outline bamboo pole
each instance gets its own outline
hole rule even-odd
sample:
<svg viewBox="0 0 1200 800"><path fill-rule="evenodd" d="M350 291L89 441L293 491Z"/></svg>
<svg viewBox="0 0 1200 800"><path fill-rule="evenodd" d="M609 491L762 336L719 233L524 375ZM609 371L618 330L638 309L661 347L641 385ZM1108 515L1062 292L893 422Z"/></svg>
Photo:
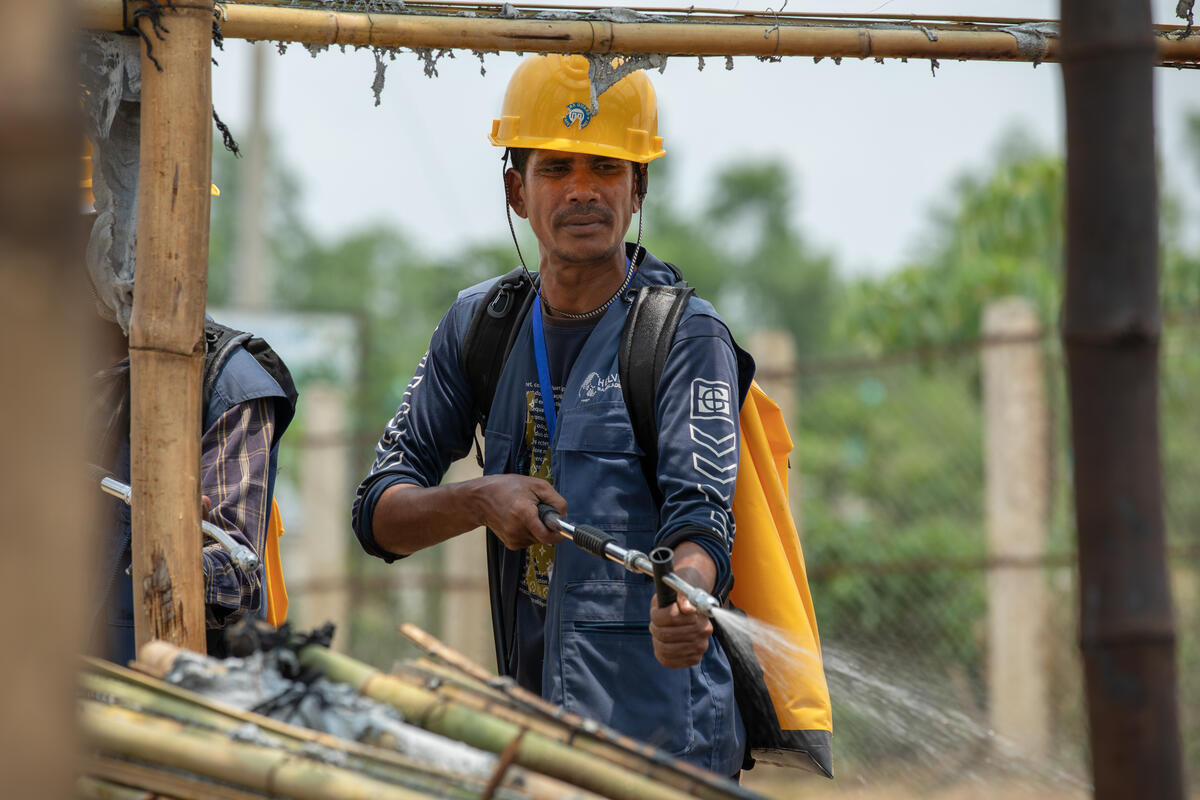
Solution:
<svg viewBox="0 0 1200 800"><path fill-rule="evenodd" d="M137 265L129 342L131 363L131 435L132 535L135 638L138 646L158 637L199 652L205 652L205 619L201 554L200 497L201 376L204 354L202 335L207 277L211 158L211 70L212 0L194 0L187 4L163 5L162 22L167 31L161 39L148 18L139 22L154 51L143 43Z"/></svg>
<svg viewBox="0 0 1200 800"><path fill-rule="evenodd" d="M281 796L302 800L423 800L428 794L387 783L286 751L249 743L231 741L227 736L177 722L83 699L80 703L80 720L83 733L93 746L104 752L188 772L233 786L273 796Z"/></svg>
<svg viewBox="0 0 1200 800"><path fill-rule="evenodd" d="M1166 555L1158 407L1158 364L1161 323L1159 303L1158 200L1154 123L1153 66L1155 55L1148 0L1063 0L1063 70L1067 121L1066 282L1063 331L1069 380L1079 566L1080 628L1096 799L1142 797L1178 800L1185 795L1177 702L1175 628Z"/></svg>
<svg viewBox="0 0 1200 800"><path fill-rule="evenodd" d="M494 677L477 664L411 623L403 623L398 630L408 639L447 666L434 662L418 662L403 666L401 670L430 685L428 678L436 676L443 682L434 691L466 706L536 730L549 738L638 772L703 800L730 800L735 797L754 798L755 794L690 763L671 758L657 749L569 712L511 683L495 689L491 682Z"/></svg>
<svg viewBox="0 0 1200 800"><path fill-rule="evenodd" d="M515 749L515 763L615 800L682 800L691 796L639 774L629 772L513 723L480 713L422 688L413 686L348 657L318 646L308 646L300 652L301 665L318 671L330 678L350 685L364 695L394 706L403 712L407 721L445 736L491 752L502 753Z"/></svg>
<svg viewBox="0 0 1200 800"><path fill-rule="evenodd" d="M90 696L112 698L123 706L230 734L249 723L259 728L262 742L301 755L314 745L339 751L344 759L344 766L357 772L420 791L466 800L479 797L485 785L483 780L461 773L442 770L383 747L371 746L285 723L261 715L239 710L136 672L90 659L80 678L80 688ZM537 778L516 767L502 786L517 791L520 797L537 797L524 783L526 778ZM554 790L544 794L548 797L561 796L564 785L556 782ZM142 651L151 650L163 643L154 642ZM180 650L170 646L173 658Z"/></svg>
<svg viewBox="0 0 1200 800"><path fill-rule="evenodd" d="M81 776L76 782L77 797L89 800L180 800L177 798L170 798L155 792L102 779L88 776Z"/></svg>
<svg viewBox="0 0 1200 800"><path fill-rule="evenodd" d="M14 798L60 798L71 794L77 755L71 695L74 656L82 647L90 602L84 577L96 568L90 546L96 539L89 520L90 498L85 482L85 321L95 316L87 300L83 221L79 214L79 169L83 135L79 113L72 4L63 0L0 0L0 11L8 21L0 29L0 336L0 374L4 375L0 414L5 421L0 463L0 501L5 512L0 528L0 598L9 610L0 663L0 792Z"/></svg>
<svg viewBox="0 0 1200 800"><path fill-rule="evenodd" d="M262 795L191 774L164 768L160 765L134 762L121 757L94 753L84 758L84 774L108 782L145 789L149 794L147 800L234 800L264 800Z"/></svg>
<svg viewBox="0 0 1200 800"><path fill-rule="evenodd" d="M530 18L466 17L423 14L386 14L223 3L221 27L225 37L315 44L531 52L553 52L716 56L951 59L1029 62L1060 60L1057 40L1049 38L1044 55L1021 48L1016 37L996 24L986 26L869 24L860 22L804 24L783 18L768 22L614 22L595 20L538 20ZM1184 28L1174 26L1161 30L1156 40L1161 64L1200 64L1200 35L1177 38ZM122 27L121 0L81 0L86 27L116 31Z"/></svg>

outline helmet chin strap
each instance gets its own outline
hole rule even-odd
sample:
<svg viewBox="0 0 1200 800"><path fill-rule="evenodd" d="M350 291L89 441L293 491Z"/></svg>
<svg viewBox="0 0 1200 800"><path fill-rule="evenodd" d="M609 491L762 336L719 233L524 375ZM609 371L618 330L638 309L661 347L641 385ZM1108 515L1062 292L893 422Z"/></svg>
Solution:
<svg viewBox="0 0 1200 800"><path fill-rule="evenodd" d="M638 234L633 256L630 260L623 283L603 304L587 312L577 313L564 311L551 305L540 291L540 287L528 269L521 251L511 216L511 198L507 176L509 153L509 148L505 148L502 158L502 173L505 196L506 217L514 245L522 268L546 308L555 315L575 320L589 320L600 316L613 304L628 287L638 267L644 251L641 243L643 235L643 217L642 208L638 209ZM635 171L635 185L641 186L639 176ZM643 207L645 195L644 190L640 195Z"/></svg>

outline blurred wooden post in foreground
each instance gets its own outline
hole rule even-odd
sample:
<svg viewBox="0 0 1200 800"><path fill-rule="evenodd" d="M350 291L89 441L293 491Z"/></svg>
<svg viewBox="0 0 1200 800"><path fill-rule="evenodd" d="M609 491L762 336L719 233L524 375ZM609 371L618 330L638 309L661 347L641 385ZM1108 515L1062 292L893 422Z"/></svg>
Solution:
<svg viewBox="0 0 1200 800"><path fill-rule="evenodd" d="M1063 328L1070 392L1076 518L1078 527L1081 630L1095 796L1099 800L1138 798L1179 800L1184 796L1177 696L1175 633L1167 568L1158 418L1158 357L1161 326L1158 287L1158 194L1155 156L1153 67L1156 55L1149 0L1062 0L1061 43L1067 122L1066 247L1067 276Z"/></svg>
<svg viewBox="0 0 1200 800"><path fill-rule="evenodd" d="M1041 326L1031 302L1014 297L992 303L984 310L982 368L988 554L1002 563L988 572L988 682L990 723L1007 747L1016 747L1032 755L1043 756L1049 744L1046 633L1048 595L1044 573L1036 561L1044 555L1049 510L1048 421L1042 357Z"/></svg>
<svg viewBox="0 0 1200 800"><path fill-rule="evenodd" d="M205 643L200 517L201 376L204 357L203 330L208 258L212 132L211 72L212 0L160 7L162 27L156 31L149 16L139 19L143 42L137 264L129 343L131 360L131 451L133 583L135 634L138 647L156 637L204 653Z"/></svg>
<svg viewBox="0 0 1200 800"><path fill-rule="evenodd" d="M0 529L0 596L7 611L5 641L0 653L0 780L6 798L73 798L77 747L74 724L76 659L85 637L85 566L91 559L85 476L84 322L93 313L87 303L79 184L83 137L79 106L70 3L48 0L34 3L0 0L0 11L9 23L0 27L0 322L2 326L0 416L6 421L0 466L0 500L5 514Z"/></svg>

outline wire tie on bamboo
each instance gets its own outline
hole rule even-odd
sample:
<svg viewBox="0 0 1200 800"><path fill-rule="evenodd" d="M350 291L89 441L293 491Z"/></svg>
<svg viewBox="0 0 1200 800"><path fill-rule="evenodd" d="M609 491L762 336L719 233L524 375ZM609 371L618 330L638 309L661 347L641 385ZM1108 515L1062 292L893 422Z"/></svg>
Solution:
<svg viewBox="0 0 1200 800"><path fill-rule="evenodd" d="M479 800L492 800L494 793L503 780L505 774L514 761L517 755L524 736L529 729L522 725L519 732L505 748L499 757L495 768Z"/></svg>

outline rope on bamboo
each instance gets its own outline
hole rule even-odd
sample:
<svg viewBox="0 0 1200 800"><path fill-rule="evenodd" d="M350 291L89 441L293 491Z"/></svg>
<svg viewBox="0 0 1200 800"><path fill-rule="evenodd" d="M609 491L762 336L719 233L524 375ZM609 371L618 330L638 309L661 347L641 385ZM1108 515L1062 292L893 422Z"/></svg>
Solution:
<svg viewBox="0 0 1200 800"><path fill-rule="evenodd" d="M479 800L492 800L495 792L503 780L505 774L514 761L519 751L522 740L529 728L522 726L519 732L505 748L499 757L495 768Z"/></svg>

